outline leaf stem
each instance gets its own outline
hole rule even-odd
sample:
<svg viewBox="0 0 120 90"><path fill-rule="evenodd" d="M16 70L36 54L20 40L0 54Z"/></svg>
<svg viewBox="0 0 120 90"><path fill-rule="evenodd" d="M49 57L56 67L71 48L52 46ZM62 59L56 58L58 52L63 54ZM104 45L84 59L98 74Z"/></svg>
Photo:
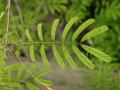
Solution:
<svg viewBox="0 0 120 90"><path fill-rule="evenodd" d="M5 48L7 46L8 42L8 33L9 29L10 17L10 10L11 4L11 0L8 0L8 10L7 21L6 30L5 43Z"/></svg>
<svg viewBox="0 0 120 90"><path fill-rule="evenodd" d="M78 44L82 44L81 43L77 43L73 42L75 43L71 42L69 43L61 42L57 42L49 41L47 42L42 41L38 42L29 42L25 43L27 42L23 43L25 42L21 43L16 43L12 42L14 43L11 42L12 45L17 45L15 46L24 45L37 44L76 44L74 45Z"/></svg>

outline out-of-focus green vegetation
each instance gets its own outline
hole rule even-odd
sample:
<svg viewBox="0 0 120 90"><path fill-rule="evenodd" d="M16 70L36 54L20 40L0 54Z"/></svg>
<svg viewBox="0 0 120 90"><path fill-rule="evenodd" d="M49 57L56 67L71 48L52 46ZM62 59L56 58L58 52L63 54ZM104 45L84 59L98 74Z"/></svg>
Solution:
<svg viewBox="0 0 120 90"><path fill-rule="evenodd" d="M25 35L23 31L24 29L25 31L27 27L28 28L33 31L30 32L36 32L36 25L41 22L43 22L45 27L44 28L46 33L45 34L45 39L48 40L50 35L49 31L51 27L51 21L56 18L59 17L62 19L62 22L66 23L69 19L75 16L77 16L80 18L80 22L78 23L81 23L87 19L90 18L95 18L96 20L97 21L93 24L96 26L104 25L108 25L110 30L108 32L97 37L92 41L93 43L93 44L107 52L108 52L108 54L112 55L114 61L119 61L119 53L120 49L119 45L120 39L119 32L120 26L119 28L120 21L119 23L120 13L120 5L119 0L113 0L115 1L109 0L58 0L60 1L54 0L12 0L11 2L12 6L11 11L10 29L11 33L13 30L14 32L11 36L12 40L20 38L20 40L24 40L25 39ZM6 15L3 15L3 19L0 21L4 22L0 25L1 33L0 32L1 36L5 30L6 20L5 22ZM5 1L1 0L2 4L3 3L5 4L0 5L0 11L6 11L6 6ZM62 24L59 31L62 31L64 24ZM36 39L37 39L36 36L35 37L34 34L32 36ZM16 37L17 38L12 38L12 37ZM74 32L74 27L73 30Z"/></svg>
<svg viewBox="0 0 120 90"><path fill-rule="evenodd" d="M33 40L35 41L39 40L37 36L37 25L42 22L43 24L43 32L45 41L50 41L51 34L50 32L52 24L51 22L55 19L60 17L62 24L59 25L56 39L58 40L61 39L60 34L63 30L64 27L71 18L76 17L74 16L79 17L79 21L72 27L67 38L67 41L71 40L71 38L77 27L89 18L94 18L96 21L81 34L78 36L77 41L79 43L81 39L85 34L85 33L90 31L92 29L91 28L103 25L106 25L110 28L107 32L100 35L92 39L86 41L83 43L90 45L90 46L94 46L110 55L112 59L111 63L105 64L103 63L99 64L96 59L94 59L88 52L86 55L91 58L94 63L97 64L95 70L85 72L84 78L85 82L85 85L88 86L87 90L118 90L120 89L119 80L120 79L119 75L120 75L119 71L120 55L119 56L120 50L120 1L118 0L11 0L10 19L8 39L8 43L10 42L17 43L26 42L26 36L25 32L26 28L29 28L30 33ZM7 0L0 0L0 38L1 36L0 43L0 49L3 50L2 44L3 45L4 44L3 39L5 36L6 31L7 15L8 6L7 5ZM18 47L14 46L12 46L17 54L17 55L26 56L27 58L27 53L25 49L29 47L23 46ZM35 52L39 54L35 56L38 58L40 53L38 50L40 45L36 45L36 47L34 47ZM51 46L46 44L45 49L49 51L49 47ZM28 83L29 87L30 86L32 85ZM71 52L71 49L67 51ZM1 53L1 56L3 56L3 53ZM78 48L81 49L81 47ZM61 49L58 50L61 51ZM69 53L72 54L74 53ZM81 62L80 65L81 67Z"/></svg>

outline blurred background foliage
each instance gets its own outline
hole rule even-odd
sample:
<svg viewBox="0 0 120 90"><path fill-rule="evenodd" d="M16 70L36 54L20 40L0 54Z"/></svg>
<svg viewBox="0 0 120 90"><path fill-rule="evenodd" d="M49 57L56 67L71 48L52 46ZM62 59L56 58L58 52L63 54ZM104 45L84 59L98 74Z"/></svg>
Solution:
<svg viewBox="0 0 120 90"><path fill-rule="evenodd" d="M11 15L10 22L10 26L9 41L15 42L19 42L26 41L25 32L26 28L29 28L31 34L34 39L34 41L38 39L36 35L37 34L32 34L37 32L37 24L41 22L43 23L44 35L45 40L49 40L51 24L52 23L50 22L59 17L63 23L59 25L58 36L57 38L59 39L59 33L61 33L67 21L71 18L75 16L77 16L80 18L78 23L80 24L89 18L95 18L96 20L92 27L103 25L105 25L109 26L109 31L106 33L104 33L87 42L89 44L95 46L101 50L104 51L109 54L112 58L112 62L106 65L107 64L102 63L99 65L98 63L95 71L89 71L85 72L88 74L83 75L86 81L86 86L87 84L90 88L87 90L119 90L120 86L116 83L113 82L115 77L115 80L120 77L119 71L120 55L120 0L11 0L11 6L12 6L10 14ZM0 37L3 37L6 25L6 10L7 0L0 0L1 4L0 5L0 13L2 18L0 18L1 23L0 24ZM108 83L109 87L103 87L103 86L107 84L101 85L104 83L101 83L101 80L106 80L102 82L110 82ZM78 24L76 24L72 29L70 35L72 35L72 33ZM116 75L114 77L113 73L116 69L117 70L115 74ZM17 50L22 48L23 47L19 47L17 49L16 47L16 52L18 51ZM71 36L68 36L68 41L70 37L71 39ZM4 11L3 16L1 13ZM97 88L102 88L101 87L104 89L99 89ZM78 37L78 41L80 41L79 39ZM96 86L96 84L98 85L100 86ZM20 52L18 52L18 53L22 53ZM115 85L112 84L114 83ZM115 89L110 89L113 88Z"/></svg>

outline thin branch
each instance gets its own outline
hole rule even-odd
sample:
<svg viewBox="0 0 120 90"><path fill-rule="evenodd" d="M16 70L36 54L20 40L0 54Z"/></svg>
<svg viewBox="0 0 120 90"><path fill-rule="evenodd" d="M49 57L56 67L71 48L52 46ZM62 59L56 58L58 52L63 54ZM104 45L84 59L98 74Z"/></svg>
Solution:
<svg viewBox="0 0 120 90"><path fill-rule="evenodd" d="M7 46L8 42L8 33L9 29L10 17L10 10L11 4L11 0L8 0L8 11L7 20L6 31L5 44L5 48Z"/></svg>
<svg viewBox="0 0 120 90"><path fill-rule="evenodd" d="M66 42L68 43L62 42L54 42L50 41L46 42L42 41L43 42L27 42L27 43L25 42L21 43L17 43L11 42L10 44L18 46L23 45L38 44L72 44L77 45L82 43L78 43L74 42L75 43L71 42L70 43Z"/></svg>

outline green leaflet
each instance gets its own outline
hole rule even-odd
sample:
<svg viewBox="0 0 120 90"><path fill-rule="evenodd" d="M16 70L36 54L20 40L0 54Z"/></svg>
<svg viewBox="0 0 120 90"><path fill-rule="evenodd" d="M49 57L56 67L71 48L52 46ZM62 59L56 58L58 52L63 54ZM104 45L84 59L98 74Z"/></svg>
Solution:
<svg viewBox="0 0 120 90"><path fill-rule="evenodd" d="M16 78L18 80L22 80L23 79L22 75L23 77L23 72L25 68L22 64L21 67L18 68L18 70ZM26 64L25 65L26 67Z"/></svg>
<svg viewBox="0 0 120 90"><path fill-rule="evenodd" d="M94 48L90 47L86 45L82 45L82 46L85 50L93 55L101 60L106 62L110 62L111 61L111 57L108 55L107 55L103 52Z"/></svg>
<svg viewBox="0 0 120 90"><path fill-rule="evenodd" d="M38 25L38 34L40 41L43 41L42 30L42 23L41 23L39 24Z"/></svg>
<svg viewBox="0 0 120 90"><path fill-rule="evenodd" d="M12 80L11 76L5 76L7 77L0 78L0 81L11 81Z"/></svg>
<svg viewBox="0 0 120 90"><path fill-rule="evenodd" d="M73 45L72 47L74 52L82 63L89 68L92 69L95 67L91 60L88 59L77 47L78 46Z"/></svg>
<svg viewBox="0 0 120 90"><path fill-rule="evenodd" d="M30 77L33 71L39 67L40 65L40 63L36 63L30 67L27 71L25 75L25 79L31 78Z"/></svg>
<svg viewBox="0 0 120 90"><path fill-rule="evenodd" d="M108 30L108 27L104 25L99 27L98 27L92 30L85 35L83 37L81 41L83 42L84 41L98 35Z"/></svg>
<svg viewBox="0 0 120 90"><path fill-rule="evenodd" d="M50 72L51 70L51 68L49 67L44 67L44 68L40 70L33 75L34 78L38 78Z"/></svg>
<svg viewBox="0 0 120 90"><path fill-rule="evenodd" d="M40 89L31 83L29 82L27 82L26 85L29 90L40 90Z"/></svg>
<svg viewBox="0 0 120 90"><path fill-rule="evenodd" d="M12 83L7 83L8 88L9 87L14 87L12 88L19 87L20 87L20 84L18 83L10 82Z"/></svg>
<svg viewBox="0 0 120 90"><path fill-rule="evenodd" d="M53 83L52 82L48 80L40 79L38 78L40 77L51 71L51 68L47 67L46 67L42 69L37 72L33 73L35 74L32 73L36 68L37 70L37 66L38 68L40 64L38 63L36 63L28 69L27 70L26 75L25 73L25 77L23 77L24 70L26 66L27 65L20 67L19 66L18 72L16 78L18 79L16 80L17 82L24 81L25 81L25 83L28 89L31 90L41 90L39 88L35 86L36 84L34 86L34 81L36 81L36 83L44 85L49 86ZM22 87L18 89L20 90L24 90L24 85L19 86ZM30 78L31 74L32 74L32 78ZM31 80L30 79L32 79L32 83Z"/></svg>
<svg viewBox="0 0 120 90"><path fill-rule="evenodd" d="M33 45L30 45L29 49L30 55L31 60L34 61L35 61L34 49ZM32 42L32 38L30 34L28 28L26 31L26 35L29 42Z"/></svg>
<svg viewBox="0 0 120 90"><path fill-rule="evenodd" d="M73 34L72 41L74 41L82 31L95 21L94 19L88 19L88 20L83 23L83 24L79 26L75 33Z"/></svg>
<svg viewBox="0 0 120 90"><path fill-rule="evenodd" d="M33 81L39 84L41 84L47 86L52 86L53 82L52 84L52 81L43 79L39 78L41 79L36 79Z"/></svg>
<svg viewBox="0 0 120 90"><path fill-rule="evenodd" d="M62 41L65 41L65 39L70 29L73 25L76 21L77 23L77 20L80 18L77 17L75 17L70 20L69 21L65 27L62 34Z"/></svg>
<svg viewBox="0 0 120 90"><path fill-rule="evenodd" d="M30 57L33 62L35 61L34 49L33 45L30 45L29 51L30 53Z"/></svg>
<svg viewBox="0 0 120 90"><path fill-rule="evenodd" d="M5 13L6 12L2 12L0 15L0 20L2 18Z"/></svg>
<svg viewBox="0 0 120 90"><path fill-rule="evenodd" d="M29 42L32 42L32 38L28 29L26 31L26 35Z"/></svg>
<svg viewBox="0 0 120 90"><path fill-rule="evenodd" d="M52 47L53 53L58 63L63 70L65 66L65 65L57 49L55 45L54 43Z"/></svg>
<svg viewBox="0 0 120 90"><path fill-rule="evenodd" d="M72 68L72 69L76 70L78 68L76 64L70 55L65 45L62 46L62 47L64 55L65 58Z"/></svg>
<svg viewBox="0 0 120 90"><path fill-rule="evenodd" d="M45 66L49 66L49 63L47 58L46 55L44 47L44 43L43 45L42 43L40 51L42 59L45 65Z"/></svg>
<svg viewBox="0 0 120 90"><path fill-rule="evenodd" d="M55 35L57 28L58 22L59 24L59 19L55 19L57 20L54 20L51 31L51 37L54 42L55 40Z"/></svg>

